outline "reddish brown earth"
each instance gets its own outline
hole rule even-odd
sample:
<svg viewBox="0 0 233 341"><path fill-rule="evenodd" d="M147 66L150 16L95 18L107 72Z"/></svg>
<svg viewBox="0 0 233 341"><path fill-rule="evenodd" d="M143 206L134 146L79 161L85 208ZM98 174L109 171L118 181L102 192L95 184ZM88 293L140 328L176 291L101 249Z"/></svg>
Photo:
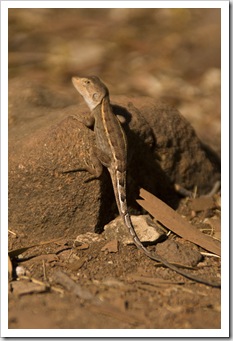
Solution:
<svg viewBox="0 0 233 341"><path fill-rule="evenodd" d="M45 91L24 93L17 86L9 88L9 97L14 105L9 107L9 138L16 141L38 129L38 123L43 128L49 108L59 124L60 118L55 116L63 107L81 102L70 81L72 75L97 74L106 82L114 95L148 96L176 106L195 129L202 141L220 155L220 10L216 9L130 9L95 10L87 9L9 9L9 78L16 83L33 81L45 88L52 88L58 96L53 97ZM115 241L103 251L108 241L102 238L85 244L75 243L75 226L80 226L80 231L94 231L96 217L102 206L100 201L98 206L93 204L91 220L81 216L73 223L73 236L65 234L61 240L32 248L23 253L14 265L20 266L16 271L24 271L24 277L9 282L9 328L15 329L30 328L86 329L101 328L210 329L221 328L221 312L220 289L192 282L148 259L133 246L127 246ZM221 200L219 189L213 197L215 204L196 208L189 197L181 199L177 208L178 212L204 233L220 239ZM9 215L9 250L35 244L35 233L30 233L27 217L23 218L19 191L13 195L13 188L8 197L18 199L18 208ZM157 246L167 259L179 262L178 253L182 246L188 247L190 253L181 253L182 265L190 264L191 251L205 252L206 251L172 234L168 239L179 243L170 248L164 242ZM203 278L220 279L220 258L205 255L200 262L185 270ZM100 185L89 182L85 187L89 194L82 193L84 202L89 200L91 192L97 199ZM46 221L51 227L52 222L47 217L44 222L43 242L54 239L58 234L46 232ZM60 217L65 231L67 222L63 220L67 213L73 217L73 212L67 212L69 206L66 202L67 206L59 206L59 210L64 210ZM29 108L22 99L22 92L26 98L31 97L33 105ZM105 173L101 182L107 187L111 185ZM67 186L76 178L66 176ZM21 157L20 149L15 147L17 160ZM46 192L51 196L50 184L46 183ZM25 179L18 177L19 182L27 183L27 177L24 173ZM79 181L84 180L87 175L79 174ZM24 114L17 117L15 108ZM112 217L116 212L115 207L111 207ZM210 187L209 180L202 187ZM195 183L189 189L195 192ZM13 146L8 153L13 155ZM130 192L131 202L135 197ZM46 167L40 174L46 174ZM191 169L192 179L195 169ZM156 246L148 246L152 251ZM33 204L31 209L38 210ZM54 224L59 225L58 219Z"/></svg>

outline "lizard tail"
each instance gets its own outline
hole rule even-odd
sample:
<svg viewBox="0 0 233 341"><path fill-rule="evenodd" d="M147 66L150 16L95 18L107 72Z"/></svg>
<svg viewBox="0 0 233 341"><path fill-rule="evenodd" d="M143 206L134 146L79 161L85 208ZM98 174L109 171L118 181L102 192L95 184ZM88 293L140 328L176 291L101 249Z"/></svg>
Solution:
<svg viewBox="0 0 233 341"><path fill-rule="evenodd" d="M111 170L110 173L112 179L114 191L115 196L119 212L125 224L128 229L131 236L136 247L147 255L151 259L160 262L168 268L189 279L201 283L214 287L221 287L221 283L212 281L211 282L206 280L187 273L183 271L176 266L168 262L160 256L151 252L144 247L139 238L134 228L128 211L126 197L126 172L121 172L117 171L117 176L111 174Z"/></svg>
<svg viewBox="0 0 233 341"><path fill-rule="evenodd" d="M189 279L201 283L208 285L212 287L221 287L221 283L220 282L210 281L195 276L187 273L183 271L176 266L168 262L162 257L156 254L156 255L146 249L141 242L136 233L131 221L129 213L127 212L126 214L122 215L125 225L127 226L130 233L134 242L138 249L144 252L149 258L158 262L160 262L168 268Z"/></svg>

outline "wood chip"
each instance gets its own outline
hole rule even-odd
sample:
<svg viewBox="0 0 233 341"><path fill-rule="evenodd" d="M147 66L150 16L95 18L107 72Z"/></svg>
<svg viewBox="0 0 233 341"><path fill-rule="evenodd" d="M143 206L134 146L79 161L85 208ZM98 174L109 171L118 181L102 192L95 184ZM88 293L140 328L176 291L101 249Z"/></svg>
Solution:
<svg viewBox="0 0 233 341"><path fill-rule="evenodd" d="M55 282L61 285L67 290L72 293L76 296L82 299L89 300L93 299L94 297L94 295L89 291L83 288L62 271L58 271L54 274L53 278Z"/></svg>
<svg viewBox="0 0 233 341"><path fill-rule="evenodd" d="M216 239L221 240L221 220L218 218L206 218L204 222L209 225L210 225L213 230L213 235Z"/></svg>
<svg viewBox="0 0 233 341"><path fill-rule="evenodd" d="M191 200L191 209L195 211L196 212L203 211L214 208L215 207L215 203L213 198L212 197L202 196Z"/></svg>
<svg viewBox="0 0 233 341"><path fill-rule="evenodd" d="M37 262L45 261L49 263L56 261L60 260L59 259L59 257L55 254L44 254L36 256L35 256L29 259L21 259L21 263L22 261L23 263L28 265Z"/></svg>
<svg viewBox="0 0 233 341"><path fill-rule="evenodd" d="M73 270L71 271L75 271L77 272L86 262L88 257L84 257L82 258L77 260L68 265L69 269Z"/></svg>
<svg viewBox="0 0 233 341"><path fill-rule="evenodd" d="M126 277L130 281L137 282L141 282L155 286L169 285L174 284L172 285L176 284L179 285L184 283L183 281L175 282L176 281L165 280L160 278L148 277L143 276L136 274L132 274Z"/></svg>
<svg viewBox="0 0 233 341"><path fill-rule="evenodd" d="M78 246L76 246L76 249L79 250L85 250L89 248L89 244L85 243L82 244Z"/></svg>
<svg viewBox="0 0 233 341"><path fill-rule="evenodd" d="M111 253L117 253L118 251L118 242L117 240L113 240L104 245L101 249L101 251L106 251L106 250Z"/></svg>
<svg viewBox="0 0 233 341"><path fill-rule="evenodd" d="M138 203L151 214L160 222L169 229L178 235L185 239L190 241L215 254L220 255L221 253L221 246L220 242L205 234L200 231L185 220L175 211L170 207L162 201L150 193L145 190L141 188L140 195L143 199L136 200Z"/></svg>
<svg viewBox="0 0 233 341"><path fill-rule="evenodd" d="M47 244L54 243L62 239L63 238L56 238L58 239L54 239L47 241L46 241L31 245L23 247L13 250L9 251L8 254L11 259L18 256L23 253L30 249L38 246L42 246Z"/></svg>
<svg viewBox="0 0 233 341"><path fill-rule="evenodd" d="M204 222L208 224L213 228L214 232L221 232L221 220L218 218L206 218Z"/></svg>
<svg viewBox="0 0 233 341"><path fill-rule="evenodd" d="M11 282L11 292L16 295L18 296L22 296L24 295L42 293L47 292L49 288L48 287L46 284L42 283L34 283L29 281L21 280L19 281L17 281Z"/></svg>

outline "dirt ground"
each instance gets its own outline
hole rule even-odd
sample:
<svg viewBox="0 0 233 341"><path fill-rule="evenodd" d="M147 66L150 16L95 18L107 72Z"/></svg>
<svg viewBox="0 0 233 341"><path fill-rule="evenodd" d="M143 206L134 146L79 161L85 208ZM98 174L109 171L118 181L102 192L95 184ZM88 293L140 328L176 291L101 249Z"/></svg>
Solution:
<svg viewBox="0 0 233 341"><path fill-rule="evenodd" d="M95 74L103 78L115 94L144 95L161 99L176 106L185 117L191 122L200 138L220 155L220 10L215 9L15 9L9 9L9 78L35 79L42 84L57 84L57 88L66 92L69 97L72 89L70 78L76 74ZM221 329L221 290L193 282L150 260L133 246L125 246L116 240L114 246L101 250L107 243L105 239L95 240L91 243L76 244L67 237L41 246L36 246L22 253L14 263L18 278L9 282L9 328L16 329L120 329L154 329ZM219 190L213 197L217 205L201 209L195 212L190 208L190 199L184 197L177 211L204 233L220 238L221 199ZM202 262L184 271L209 279L220 279L220 258L203 254ZM23 229L15 234L13 225L9 234L9 251L34 244L33 234L25 236ZM204 250L172 234L168 238L199 252ZM18 122L10 122L9 135L14 126ZM156 246L149 246L150 250L156 250Z"/></svg>
<svg viewBox="0 0 233 341"><path fill-rule="evenodd" d="M133 246L124 246L120 244L117 252L100 251L107 241L94 242L86 249L72 248L72 241L63 241L42 247L38 247L24 254L25 261L19 264L18 272L24 268L26 277L10 283L9 304L9 328L80 328L147 328L164 329L175 328L183 329L190 328L220 328L220 290L190 281L161 266L148 259ZM220 263L219 259L207 257L193 270L186 270L202 278L215 279L220 272ZM32 277L32 282L25 278ZM69 280L75 281L69 284Z"/></svg>

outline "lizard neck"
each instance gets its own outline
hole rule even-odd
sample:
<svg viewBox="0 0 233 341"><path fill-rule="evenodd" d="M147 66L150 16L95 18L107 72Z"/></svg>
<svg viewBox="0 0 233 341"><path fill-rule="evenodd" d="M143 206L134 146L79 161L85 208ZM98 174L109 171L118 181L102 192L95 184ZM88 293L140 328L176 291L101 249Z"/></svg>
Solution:
<svg viewBox="0 0 233 341"><path fill-rule="evenodd" d="M92 113L96 119L101 118L103 120L106 115L110 116L109 115L109 113L113 114L112 109L110 102L109 96L105 96L97 106L92 110Z"/></svg>
<svg viewBox="0 0 233 341"><path fill-rule="evenodd" d="M109 98L109 96L105 96L98 107L96 107L95 113L95 119L98 126L96 133L98 136L101 131L101 138L102 148L102 152L106 153L109 157L110 163L107 167L109 171L112 181L115 196L119 212L122 217L128 212L127 208L126 195L126 175L127 153L127 143L125 134L123 130L119 121L113 112L112 109ZM97 123L99 119L102 123Z"/></svg>

